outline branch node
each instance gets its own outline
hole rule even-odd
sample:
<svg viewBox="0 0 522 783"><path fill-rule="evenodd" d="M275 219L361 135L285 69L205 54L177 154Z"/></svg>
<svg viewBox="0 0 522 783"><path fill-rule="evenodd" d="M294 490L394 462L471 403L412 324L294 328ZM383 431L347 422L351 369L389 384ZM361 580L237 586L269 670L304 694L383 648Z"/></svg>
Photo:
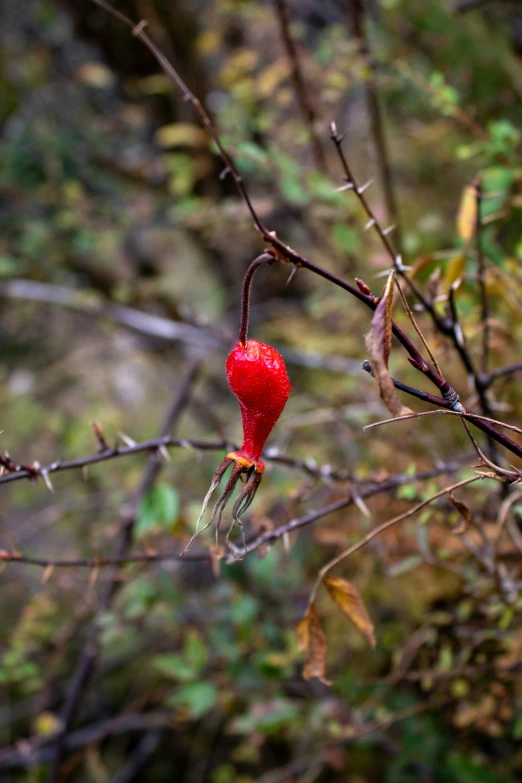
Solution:
<svg viewBox="0 0 522 783"><path fill-rule="evenodd" d="M137 37L141 35L143 31L147 26L148 24L147 20L143 19L132 29L132 34Z"/></svg>

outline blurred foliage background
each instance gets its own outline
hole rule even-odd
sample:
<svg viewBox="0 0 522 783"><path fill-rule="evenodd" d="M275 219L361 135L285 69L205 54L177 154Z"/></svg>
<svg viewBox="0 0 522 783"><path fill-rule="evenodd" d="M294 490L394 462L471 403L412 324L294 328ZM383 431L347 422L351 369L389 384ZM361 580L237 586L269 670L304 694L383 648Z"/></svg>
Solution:
<svg viewBox="0 0 522 783"><path fill-rule="evenodd" d="M512 535L498 543L512 590L508 596L486 557L506 497L495 482L480 482L458 495L471 507L477 524L464 539L453 534L459 513L444 497L342 564L336 572L356 584L376 627L377 649L371 650L326 595L317 599L328 643L328 673L334 685L304 680L295 634L318 568L377 524L467 475L477 460L463 430L450 417L415 420L364 433L363 426L388 415L372 379L360 369L371 314L353 298L302 270L287 284L290 269L272 267L255 277L250 335L279 347L287 361L294 392L268 445L281 453L345 471L350 481L333 481L273 462L246 523L249 531L279 525L397 473L405 475L404 486L366 501L371 519L357 503L232 566L182 561L122 567L110 602L101 602L108 569L39 569L7 562L0 576L3 617L0 629L0 781L47 781L54 739L62 727L64 703L93 626L97 635L96 665L78 706L61 770L63 780L85 782L275 783L279 781L509 783L522 774L522 699L519 577L521 505L510 505ZM223 364L237 329L242 276L262 245L249 216L193 112L130 31L87 0L4 0L0 6L0 218L1 448L17 462L42 464L96 453L90 422L99 421L110 444L123 433L135 441L155 437L193 359L200 367L175 437L237 442L241 434L237 404L227 387ZM323 159L318 165L309 127L299 109L275 3L250 0L118 0L117 7L140 20L209 110L247 183L259 215L285 241L346 279L359 275L378 293L390 263L351 192L337 192L343 176L327 131L332 120L346 133L345 152L359 182L376 178L367 195L380 220L387 218L378 150L368 106L372 89L379 98L405 262L442 311L452 284L459 278L458 307L472 356L479 356L481 331L475 256L457 228L459 204L464 187L480 172L486 194L483 235L491 316L491 369L517 361L521 342L521 225L522 17L518 2L369 1L363 21L374 56L370 60L356 36L360 3L347 0L287 0ZM0 549L51 558L89 557L109 553L148 462L143 454L53 476L53 495L42 480L1 485ZM177 448L138 507L132 545L140 551L186 544L220 453ZM441 365L467 405L477 398L450 345L421 314L419 320ZM521 380L516 374L498 380L491 391L495 414L515 423L520 414ZM418 382L400 350L392 352L393 373L409 384ZM459 458L462 464L424 482L410 477ZM397 319L408 332L412 328L397 308Z"/></svg>

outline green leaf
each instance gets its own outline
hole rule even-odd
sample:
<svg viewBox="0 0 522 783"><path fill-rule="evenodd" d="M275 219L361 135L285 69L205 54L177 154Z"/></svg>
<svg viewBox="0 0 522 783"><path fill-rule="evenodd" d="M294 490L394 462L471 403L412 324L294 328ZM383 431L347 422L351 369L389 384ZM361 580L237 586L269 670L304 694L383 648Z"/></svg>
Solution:
<svg viewBox="0 0 522 783"><path fill-rule="evenodd" d="M218 693L216 688L211 682L199 682L181 686L175 693L167 695L166 702L169 707L181 707L186 708L191 718L196 719L200 718L212 709L217 704Z"/></svg>
<svg viewBox="0 0 522 783"><path fill-rule="evenodd" d="M185 682L190 682L197 678L199 671L197 667L193 666L191 662L186 661L181 655L173 653L160 655L155 657L153 661L153 665L161 674L169 679Z"/></svg>
<svg viewBox="0 0 522 783"><path fill-rule="evenodd" d="M185 658L198 673L206 666L208 659L208 650L206 645L197 631L190 631L187 635L184 647L184 654Z"/></svg>
<svg viewBox="0 0 522 783"><path fill-rule="evenodd" d="M343 223L338 223L334 225L333 232L333 237L334 241L341 251L352 252L356 250L358 245L358 239L356 231Z"/></svg>
<svg viewBox="0 0 522 783"><path fill-rule="evenodd" d="M178 493L174 488L167 484L157 484L147 493L142 502L138 513L136 527L136 536L141 537L162 528L170 531L179 514L180 506Z"/></svg>

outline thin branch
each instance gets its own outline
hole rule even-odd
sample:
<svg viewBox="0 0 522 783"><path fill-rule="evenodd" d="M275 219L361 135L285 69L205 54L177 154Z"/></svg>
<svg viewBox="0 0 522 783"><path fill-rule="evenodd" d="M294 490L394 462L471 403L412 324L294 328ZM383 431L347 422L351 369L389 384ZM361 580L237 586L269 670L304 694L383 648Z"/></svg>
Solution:
<svg viewBox="0 0 522 783"><path fill-rule="evenodd" d="M366 486L351 492L348 497L280 527L262 534L248 542L247 552L253 551L262 545L276 540L294 530L302 528L335 511L379 494L391 491L398 487L433 478L443 474L451 474L464 467L470 458L466 458L413 475L401 474L379 482L369 480ZM182 554L179 550L169 550L162 552L152 550L130 554L111 556L98 555L86 558L55 559L35 557L5 550L0 550L0 562L31 565L47 569L73 567L98 568L136 563L145 564L160 562L192 560L209 562L212 558L207 552L199 552ZM301 469L313 476L332 477L342 481L349 480L344 471L334 471L328 466L317 467L286 457L271 456L266 458Z"/></svg>
<svg viewBox="0 0 522 783"><path fill-rule="evenodd" d="M166 447L180 447L188 449L207 451L214 451L228 448L230 442L223 440L214 442L210 441L173 438L167 435L145 441L128 446L116 446L89 456L68 460L58 460L44 466L39 466L37 462L32 466L26 466L18 465L10 460L12 472L6 473L0 477L0 485L24 479L33 480L39 476L47 475L59 472L76 469L83 469L95 464L118 458L140 453L147 452L154 454ZM0 463L6 458L0 457Z"/></svg>
<svg viewBox="0 0 522 783"><path fill-rule="evenodd" d="M478 270L478 278L481 306L482 342L481 370L484 375L487 375L488 369L489 345L489 309L485 278L485 263L482 238L482 210L483 190L481 178L478 176L475 182L476 202L476 221L475 234L477 254Z"/></svg>
<svg viewBox="0 0 522 783"><path fill-rule="evenodd" d="M522 371L522 360L491 371L485 380L485 386L489 386L493 382L501 378L515 374Z"/></svg>
<svg viewBox="0 0 522 783"><path fill-rule="evenodd" d="M308 125L317 166L323 172L328 171L324 151L316 127L316 114L313 102L305 84L298 52L290 30L290 15L286 0L274 0L275 9L283 41L290 64L292 77L298 102L303 116Z"/></svg>
<svg viewBox="0 0 522 783"><path fill-rule="evenodd" d="M118 556L96 556L85 558L53 559L33 557L16 552L9 552L5 550L0 550L0 563L16 563L37 566L45 569L64 568L72 567L94 569L111 566L118 566L136 563L145 563L149 564L159 562L178 561L182 562L187 560L194 561L210 562L212 558L208 553L204 552L182 554L179 550L162 552L150 551Z"/></svg>
<svg viewBox="0 0 522 783"><path fill-rule="evenodd" d="M84 469L91 465L123 457L145 452L150 453L161 452L164 448L178 447L196 451L210 451L229 450L235 446L226 440L210 441L187 439L177 439L169 436L165 436L125 446L108 448L95 454L71 460L59 460L44 466L23 466L13 462L10 458L0 455L0 464L12 471L0 476L0 484L26 479L35 480L40 475L46 475L74 469ZM312 460L303 460L279 453L276 449L272 448L263 454L263 459L270 462L287 466L315 477L342 482L354 480L351 474L343 469L336 469L329 465L318 465Z"/></svg>
<svg viewBox="0 0 522 783"><path fill-rule="evenodd" d="M265 532L247 542L246 553L244 549L239 550L241 554L247 554L272 543L278 539L305 527L330 514L348 507L357 502L353 493L349 493L347 497L293 520L282 526ZM365 500L378 494L391 491L403 485L429 479L444 474L450 474L464 467L469 458L438 467L410 476L405 474L393 476L388 479L360 489L357 493L357 500ZM226 561L231 563L236 562L234 552Z"/></svg>
<svg viewBox="0 0 522 783"><path fill-rule="evenodd" d="M352 18L354 34L358 42L361 55L364 59L364 64L367 70L367 75L364 81L366 90L371 130L377 157L378 168L385 199L386 208L389 221L394 224L399 252L402 245L398 210L389 158L385 132L377 85L377 70L366 28L366 0L351 0Z"/></svg>
<svg viewBox="0 0 522 783"><path fill-rule="evenodd" d="M482 474L459 482L438 492L407 511L383 523L371 531L359 541L341 553L330 561L320 570L310 596L309 605L314 601L315 595L326 573L341 562L347 557L362 548L374 538L389 528L402 521L414 515L423 508L440 497L450 493L459 488L489 477Z"/></svg>
<svg viewBox="0 0 522 783"><path fill-rule="evenodd" d="M363 427L365 431L387 424L399 422L410 419L441 415L451 415L466 419L474 423L477 421L485 421L510 430L522 435L522 430L514 425L509 424L477 414L470 413L465 415L457 411L447 410L436 410L434 411L425 411L387 419L372 423ZM398 384L397 388L401 388L402 384Z"/></svg>

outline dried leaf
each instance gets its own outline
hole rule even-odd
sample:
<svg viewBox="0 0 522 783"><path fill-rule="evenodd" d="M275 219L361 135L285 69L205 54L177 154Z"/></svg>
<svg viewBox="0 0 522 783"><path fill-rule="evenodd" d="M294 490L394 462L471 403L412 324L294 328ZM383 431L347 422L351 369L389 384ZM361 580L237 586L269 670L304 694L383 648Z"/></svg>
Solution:
<svg viewBox="0 0 522 783"><path fill-rule="evenodd" d="M462 278L465 272L467 259L464 255L457 255L448 262L443 278L443 282L446 293L450 290L452 284L460 278Z"/></svg>
<svg viewBox="0 0 522 783"><path fill-rule="evenodd" d="M331 597L357 629L366 639L373 648L376 646L376 642L373 624L357 589L351 583L341 578L333 577L324 579L324 583Z"/></svg>
<svg viewBox="0 0 522 783"><path fill-rule="evenodd" d="M365 338L365 343L373 375L378 383L381 397L393 416L401 416L413 413L410 409L402 405L388 371L388 362L391 349L392 331L392 310L395 274L393 271L389 277L381 298L372 318L371 326Z"/></svg>
<svg viewBox="0 0 522 783"><path fill-rule="evenodd" d="M304 618L299 625L297 629L297 640L298 648L306 653L306 659L302 677L306 680L316 677L320 679L324 684L330 685L331 683L325 679L327 646L326 640L320 624L320 619L315 604L312 603L308 608Z"/></svg>
<svg viewBox="0 0 522 783"><path fill-rule="evenodd" d="M462 501L457 499L450 493L449 499L453 505L458 511L462 518L461 522L451 531L457 535L462 535L468 530L472 520L472 513L468 506Z"/></svg>
<svg viewBox="0 0 522 783"><path fill-rule="evenodd" d="M471 240L474 235L476 229L477 215L477 206L476 189L474 185L470 184L464 188L457 216L457 232L460 239L467 243Z"/></svg>

